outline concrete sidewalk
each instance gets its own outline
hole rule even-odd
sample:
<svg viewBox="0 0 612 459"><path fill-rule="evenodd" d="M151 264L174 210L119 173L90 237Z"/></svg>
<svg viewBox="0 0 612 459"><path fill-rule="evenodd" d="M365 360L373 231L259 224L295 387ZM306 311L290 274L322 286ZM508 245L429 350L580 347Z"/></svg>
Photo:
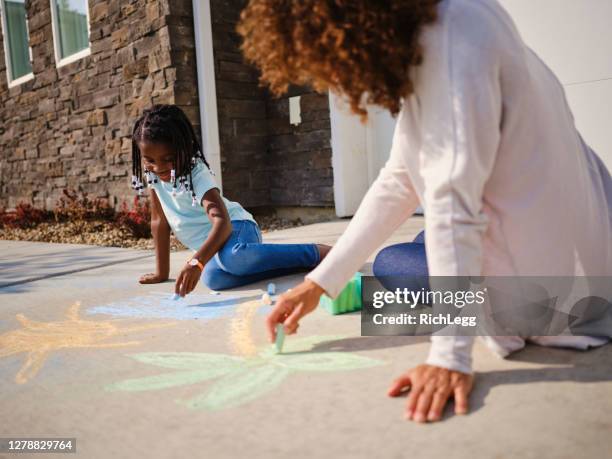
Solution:
<svg viewBox="0 0 612 459"><path fill-rule="evenodd" d="M258 303L266 282L215 295L202 285L184 300L169 301L174 282L144 286L137 283L138 276L155 269L152 254L133 250L0 241L0 336L0 411L5 415L0 427L0 437L77 437L77 457L91 458L180 457L282 457L541 458L610 457L612 446L612 346L584 352L529 347L507 360L499 360L478 342L474 352L477 379L468 416L456 417L448 409L443 422L423 426L402 420L403 399L389 399L384 395L391 380L426 357L427 339L399 337L361 338L359 313L332 317L320 309L302 322L299 335L286 340L285 354L272 354L262 324L268 309ZM349 222L342 220L264 234L266 242L334 242ZM385 244L412 239L423 226L422 218L412 218ZM172 273L176 275L189 253L172 253ZM299 283L300 275L275 280L280 291Z"/></svg>
<svg viewBox="0 0 612 459"><path fill-rule="evenodd" d="M146 258L155 256L149 251L134 250L118 248L89 246L78 244L57 244L21 241L0 241L0 288L31 282L37 280L84 271Z"/></svg>

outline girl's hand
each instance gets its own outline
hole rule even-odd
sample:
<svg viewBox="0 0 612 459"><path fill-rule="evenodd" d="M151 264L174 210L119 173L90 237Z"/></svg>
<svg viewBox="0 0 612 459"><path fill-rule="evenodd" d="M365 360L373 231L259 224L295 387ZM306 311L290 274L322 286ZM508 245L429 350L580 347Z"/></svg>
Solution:
<svg viewBox="0 0 612 459"><path fill-rule="evenodd" d="M168 278L168 276L163 276L159 274L155 273L149 273L140 277L139 282L142 284L149 284L160 283L166 281Z"/></svg>
<svg viewBox="0 0 612 459"><path fill-rule="evenodd" d="M284 326L285 334L294 334L299 326L299 321L302 317L311 312L317 307L320 297L324 292L322 288L311 280L306 280L291 290L281 295L276 305L273 310L268 316L266 320L266 325L270 341L273 342L276 338L276 325L281 322Z"/></svg>
<svg viewBox="0 0 612 459"><path fill-rule="evenodd" d="M405 418L419 422L436 421L440 420L444 408L450 397L454 396L455 406L455 414L466 414L468 410L468 396L473 386L474 377L472 375L426 364L422 364L408 371L395 380L389 390L388 395L394 397L401 395L405 390L410 389L406 404Z"/></svg>
<svg viewBox="0 0 612 459"><path fill-rule="evenodd" d="M187 264L183 269L179 275L176 281L175 288L175 293L183 297L194 290L200 278L202 271L198 266L192 266Z"/></svg>

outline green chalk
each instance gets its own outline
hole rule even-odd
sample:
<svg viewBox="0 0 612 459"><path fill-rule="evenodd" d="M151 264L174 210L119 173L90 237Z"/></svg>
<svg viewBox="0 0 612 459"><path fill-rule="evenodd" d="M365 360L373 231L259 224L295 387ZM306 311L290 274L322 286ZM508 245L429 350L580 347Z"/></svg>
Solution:
<svg viewBox="0 0 612 459"><path fill-rule="evenodd" d="M335 315L361 310L362 308L362 299L361 294L362 284L361 273L357 272L340 293L336 299L332 299L326 295L322 295L320 300L319 305L329 312L330 314Z"/></svg>
<svg viewBox="0 0 612 459"><path fill-rule="evenodd" d="M279 324L276 325L276 337L275 344L276 352L278 353L282 353L282 350L284 342L285 336L284 329L283 325L279 323Z"/></svg>

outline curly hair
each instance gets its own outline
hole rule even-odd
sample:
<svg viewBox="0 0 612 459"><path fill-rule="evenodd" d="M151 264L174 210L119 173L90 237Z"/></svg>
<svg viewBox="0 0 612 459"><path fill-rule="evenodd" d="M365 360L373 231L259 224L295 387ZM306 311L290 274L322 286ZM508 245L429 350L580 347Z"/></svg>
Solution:
<svg viewBox="0 0 612 459"><path fill-rule="evenodd" d="M366 105L373 104L387 108L394 116L399 112L402 98L411 94L414 89L409 73L410 68L421 64L423 57L419 39L422 26L436 21L438 0L388 0L384 1L352 0L251 0L241 14L237 30L243 39L241 48L246 59L261 69L260 84L269 86L273 94L279 96L286 92L290 84L310 86L320 92L329 90L346 96L353 112L367 119Z"/></svg>

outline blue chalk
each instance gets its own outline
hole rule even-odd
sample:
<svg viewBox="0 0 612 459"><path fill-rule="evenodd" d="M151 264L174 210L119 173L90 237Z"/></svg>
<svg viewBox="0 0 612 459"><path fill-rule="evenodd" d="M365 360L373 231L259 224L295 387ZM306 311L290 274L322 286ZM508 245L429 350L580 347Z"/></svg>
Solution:
<svg viewBox="0 0 612 459"><path fill-rule="evenodd" d="M180 299L181 298L179 294L174 293L170 299L175 301Z"/></svg>
<svg viewBox="0 0 612 459"><path fill-rule="evenodd" d="M271 296L276 294L276 287L274 283L269 283L267 286L267 293Z"/></svg>

